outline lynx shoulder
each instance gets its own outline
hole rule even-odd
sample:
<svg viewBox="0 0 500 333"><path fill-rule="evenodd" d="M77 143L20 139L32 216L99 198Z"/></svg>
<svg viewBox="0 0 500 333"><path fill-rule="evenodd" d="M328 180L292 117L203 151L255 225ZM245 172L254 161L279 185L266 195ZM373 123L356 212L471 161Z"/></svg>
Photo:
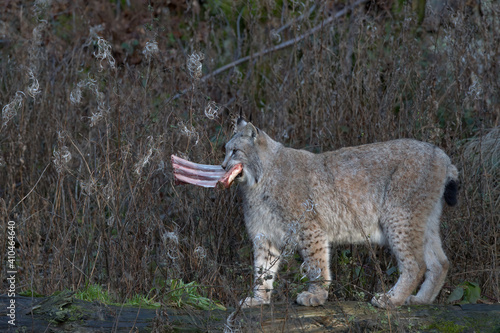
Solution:
<svg viewBox="0 0 500 333"><path fill-rule="evenodd" d="M291 244L295 244L304 260L311 283L309 289L298 295L297 303L308 306L321 305L326 301L331 278L329 265L331 244L372 242L389 246L397 260L400 273L399 279L392 289L371 299L374 306L389 307L404 304L418 304L433 303L443 284L450 264L443 250L439 233L439 223L443 202L452 205L457 203L458 171L444 152L436 146L415 140L405 139L346 148L320 154L285 147L249 123L239 119L233 138L226 145L226 156L222 166L225 170L241 162L243 168L237 179L242 199L247 230L254 243L255 287L253 296L242 301L243 307L269 303L274 279L278 269L283 250ZM425 279L416 295L410 295L418 286L425 274Z"/></svg>

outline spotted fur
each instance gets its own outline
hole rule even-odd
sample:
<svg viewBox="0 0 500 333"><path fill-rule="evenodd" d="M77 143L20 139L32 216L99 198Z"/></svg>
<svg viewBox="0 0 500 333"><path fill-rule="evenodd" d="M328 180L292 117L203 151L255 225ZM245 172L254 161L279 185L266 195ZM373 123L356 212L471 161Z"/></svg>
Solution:
<svg viewBox="0 0 500 333"><path fill-rule="evenodd" d="M304 267L311 282L308 290L298 295L297 302L308 307L324 304L328 296L327 289L331 279L329 264L331 243L375 243L389 246L397 259L400 276L395 286L386 293L372 298L372 304L385 308L405 304L433 303L443 284L450 264L443 250L439 233L439 221L443 203L456 204L458 171L444 152L434 145L413 140L405 139L346 148L320 154L285 147L249 123L239 119L233 138L226 144L226 157L222 165L226 170L238 163L243 163L243 174L237 179L242 197L245 222L249 235L254 241L254 260L256 285L253 296L242 301L242 306L254 306L268 303L283 250L294 243L304 259ZM416 295L411 295L424 276L425 280Z"/></svg>

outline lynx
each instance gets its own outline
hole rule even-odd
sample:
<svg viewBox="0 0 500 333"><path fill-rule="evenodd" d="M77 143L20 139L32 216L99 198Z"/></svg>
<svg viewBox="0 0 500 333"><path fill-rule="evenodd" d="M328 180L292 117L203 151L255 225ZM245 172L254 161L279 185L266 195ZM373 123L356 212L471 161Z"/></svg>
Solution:
<svg viewBox="0 0 500 333"><path fill-rule="evenodd" d="M330 244L370 242L389 246L397 260L400 276L395 286L384 294L373 296L372 304L384 308L408 304L424 304L433 302L443 285L450 264L443 250L439 230L439 223L443 202L451 206L457 203L458 171L444 152L434 145L409 139L403 139L346 148L320 154L285 147L251 124L239 118L234 135L226 145L226 156L221 168L228 170L239 163L243 167L236 179L242 199L246 228L254 243L255 289L252 296L240 301L243 308L269 303L282 252L291 243L296 244L303 259L307 274L311 283L308 289L298 295L296 303L307 306L323 305L327 299L330 280ZM425 275L425 279L416 296L412 294Z"/></svg>

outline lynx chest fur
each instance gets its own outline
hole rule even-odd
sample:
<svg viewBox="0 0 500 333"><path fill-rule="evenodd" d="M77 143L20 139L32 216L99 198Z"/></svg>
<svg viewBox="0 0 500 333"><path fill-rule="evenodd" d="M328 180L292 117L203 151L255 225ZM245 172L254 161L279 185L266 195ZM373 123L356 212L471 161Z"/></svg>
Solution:
<svg viewBox="0 0 500 333"><path fill-rule="evenodd" d="M239 119L235 135L226 145L226 157L221 167L227 169L238 163L243 164L243 170L237 179L243 201L244 215L248 233L254 241L255 286L253 296L242 300L244 307L269 303L273 283L283 251L289 244L295 244L303 258L311 283L308 290L298 295L297 303L315 307L326 302L330 280L329 255L330 243L377 243L389 246L396 257L401 275L395 286L384 294L375 296L371 302L381 308L406 304L432 303L444 283L449 264L442 248L439 232L439 221L443 201L454 206L456 199L458 171L444 152L431 144L405 139L347 148L321 154L314 154L306 151L286 148L249 123ZM416 295L411 295L424 275L425 279Z"/></svg>

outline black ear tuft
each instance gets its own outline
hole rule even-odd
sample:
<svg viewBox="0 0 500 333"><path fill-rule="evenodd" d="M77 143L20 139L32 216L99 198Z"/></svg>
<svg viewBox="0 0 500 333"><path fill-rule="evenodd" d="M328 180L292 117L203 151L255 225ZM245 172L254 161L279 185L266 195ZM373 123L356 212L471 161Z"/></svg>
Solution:
<svg viewBox="0 0 500 333"><path fill-rule="evenodd" d="M246 127L248 123L242 118L238 118L236 121L235 129L235 133L243 131Z"/></svg>

